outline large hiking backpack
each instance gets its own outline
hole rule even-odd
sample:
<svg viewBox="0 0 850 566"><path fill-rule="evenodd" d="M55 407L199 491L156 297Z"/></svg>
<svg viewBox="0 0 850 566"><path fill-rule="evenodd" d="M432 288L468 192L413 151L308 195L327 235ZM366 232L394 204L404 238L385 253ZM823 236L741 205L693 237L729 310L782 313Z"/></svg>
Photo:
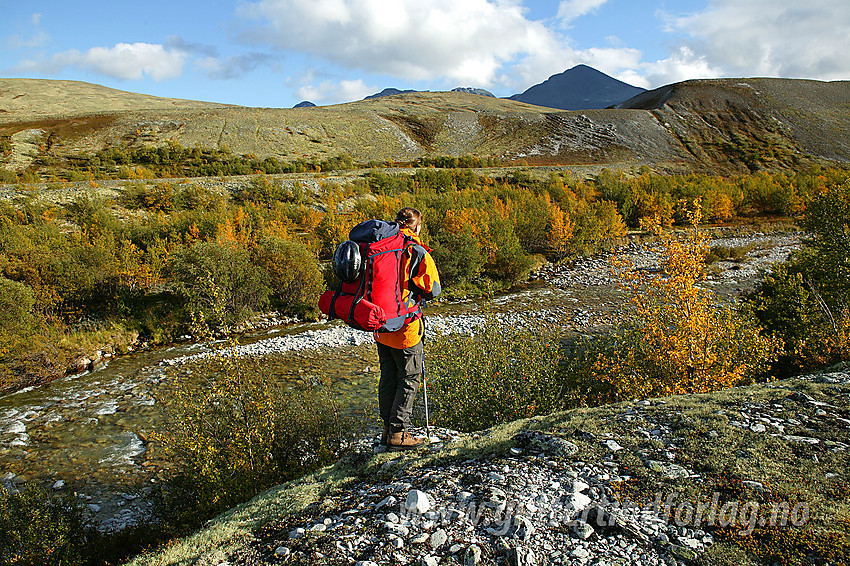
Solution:
<svg viewBox="0 0 850 566"><path fill-rule="evenodd" d="M352 229L349 235L350 240L339 245L334 255L334 270L341 279L340 289L323 293L319 301L320 310L331 319L338 318L354 328L367 331L390 332L398 330L408 321L421 317L421 309L409 294L407 302L403 301L403 286L407 278L402 271L402 257L414 243L412 239L400 232L398 224L376 220L368 220L359 224ZM356 271L352 266L358 263L361 267L358 276L353 277ZM359 248L359 259L353 248L353 244Z"/></svg>

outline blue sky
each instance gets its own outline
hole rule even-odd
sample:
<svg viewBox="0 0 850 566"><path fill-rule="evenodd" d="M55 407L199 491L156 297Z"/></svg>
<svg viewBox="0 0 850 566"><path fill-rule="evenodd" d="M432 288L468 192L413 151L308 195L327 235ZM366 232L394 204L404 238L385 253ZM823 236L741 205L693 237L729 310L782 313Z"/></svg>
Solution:
<svg viewBox="0 0 850 566"><path fill-rule="evenodd" d="M552 0L213 0L122 2L111 0L0 0L0 76L76 80L152 95L264 107L290 107L304 99L321 105L349 102L384 89L448 90L461 85L488 89L498 96L510 96L576 65L583 63L636 86L651 88L690 78L765 76L830 80L850 80L850 7L845 0Z"/></svg>

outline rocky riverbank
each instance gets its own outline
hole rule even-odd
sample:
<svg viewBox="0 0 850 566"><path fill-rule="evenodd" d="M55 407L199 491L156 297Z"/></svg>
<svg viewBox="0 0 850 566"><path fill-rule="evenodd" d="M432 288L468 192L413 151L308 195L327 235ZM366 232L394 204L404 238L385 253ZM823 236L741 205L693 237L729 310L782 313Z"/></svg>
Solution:
<svg viewBox="0 0 850 566"><path fill-rule="evenodd" d="M456 315L427 314L428 331L444 334L463 333L472 334L485 323L486 315L495 316L501 323L516 326L534 320L556 324L568 330L583 332L614 323L620 302L609 264L610 253L580 260L571 265L547 264L530 275L531 282L542 282L545 286L502 296L482 303L468 314ZM802 234L754 234L712 239L711 245L749 249L748 253L738 260L721 262L703 284L725 298L734 297L751 287L759 271L784 260L800 245ZM370 343L373 339L370 334L336 323L329 326L274 337L236 346L226 351L245 356L262 356L308 349L335 348ZM615 252L638 269L658 269L660 257L658 245L634 243ZM214 352L204 350L190 355L163 360L162 365L176 365L208 356Z"/></svg>
<svg viewBox="0 0 850 566"><path fill-rule="evenodd" d="M847 497L850 480L850 369L845 365L827 373L705 394L642 400L592 409L581 409L507 424L472 435L436 429L427 448L406 453L377 453L369 441L341 462L314 475L277 487L214 520L203 530L160 553L136 558L134 565L198 564L211 565L334 564L489 565L626 564L654 565L771 563L780 556L792 563L844 564L850 555Z"/></svg>

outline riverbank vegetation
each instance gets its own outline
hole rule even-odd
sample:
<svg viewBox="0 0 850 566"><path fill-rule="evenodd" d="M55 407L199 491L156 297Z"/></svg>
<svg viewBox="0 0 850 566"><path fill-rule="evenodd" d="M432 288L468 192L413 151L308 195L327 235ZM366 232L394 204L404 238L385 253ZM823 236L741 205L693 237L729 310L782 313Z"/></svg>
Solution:
<svg viewBox="0 0 850 566"><path fill-rule="evenodd" d="M168 342L186 333L195 315L222 329L231 328L259 313L272 311L307 318L316 317L316 297L332 280L321 267L354 224L366 218L390 218L401 206L414 205L426 214L425 240L432 248L450 299L505 289L521 281L541 260L563 261L613 247L629 231L651 217L665 224L687 221L683 202L699 201L707 222L732 222L762 215L798 215L804 211L808 199L846 181L847 171L822 169L796 174L759 174L735 178L702 175L662 176L643 169L630 175L607 172L585 179L563 172L540 177L527 170L501 170L485 175L466 169L419 168L410 173L391 173L375 168L345 183L326 182L314 187L264 174L245 178L226 191L191 181L132 181L106 198L95 187L65 205L52 204L24 189L16 200L0 202L0 282L4 316L0 321L0 392L40 383L74 368L75 360L91 358L96 352L123 353L137 340L152 344Z"/></svg>
<svg viewBox="0 0 850 566"><path fill-rule="evenodd" d="M478 336L443 336L430 345L435 420L441 425L462 430L478 430L509 421L581 406L594 406L638 398L709 392L744 384L782 378L850 360L850 270L850 183L846 180L809 194L799 223L811 236L787 262L773 266L737 304L727 304L699 284L706 276L706 260L713 255L702 232L697 228L701 213L698 205L690 211L693 228L676 239L655 224L662 250L660 273L636 270L614 258L610 267L619 277L626 299L617 327L605 334L563 337L554 328L506 329L492 318Z"/></svg>

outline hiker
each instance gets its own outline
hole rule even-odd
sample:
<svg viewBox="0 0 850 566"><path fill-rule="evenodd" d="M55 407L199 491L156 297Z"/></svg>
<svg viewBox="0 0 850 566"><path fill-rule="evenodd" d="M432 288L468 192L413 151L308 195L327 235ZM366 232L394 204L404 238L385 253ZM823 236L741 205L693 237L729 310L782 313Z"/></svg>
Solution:
<svg viewBox="0 0 850 566"><path fill-rule="evenodd" d="M381 443L391 450L415 448L424 444L410 434L410 416L424 366L423 340L425 331L422 310L423 302L439 295L441 290L437 269L429 249L421 242L422 213L414 208L404 208L398 212L395 222L368 220L360 223L350 230L349 239L336 246L332 263L335 274L340 281L339 289L325 291L319 299L319 309L331 319L340 319L353 328L374 333L377 342L381 373L379 384L379 410L384 424Z"/></svg>
<svg viewBox="0 0 850 566"><path fill-rule="evenodd" d="M381 441L390 451L417 448L423 444L423 440L413 437L409 431L412 410L423 371L424 357L423 341L425 329L424 321L420 315L409 319L400 329L393 332L375 332L375 337L379 356L381 375L378 388L379 408L384 425ZM419 236L422 226L422 214L418 209L407 207L398 212L395 220L403 234L412 238L414 244L408 248L409 252L402 256L403 290L403 299L419 303L436 297L441 291L438 272L429 248L423 244ZM409 296L404 296L406 290Z"/></svg>

